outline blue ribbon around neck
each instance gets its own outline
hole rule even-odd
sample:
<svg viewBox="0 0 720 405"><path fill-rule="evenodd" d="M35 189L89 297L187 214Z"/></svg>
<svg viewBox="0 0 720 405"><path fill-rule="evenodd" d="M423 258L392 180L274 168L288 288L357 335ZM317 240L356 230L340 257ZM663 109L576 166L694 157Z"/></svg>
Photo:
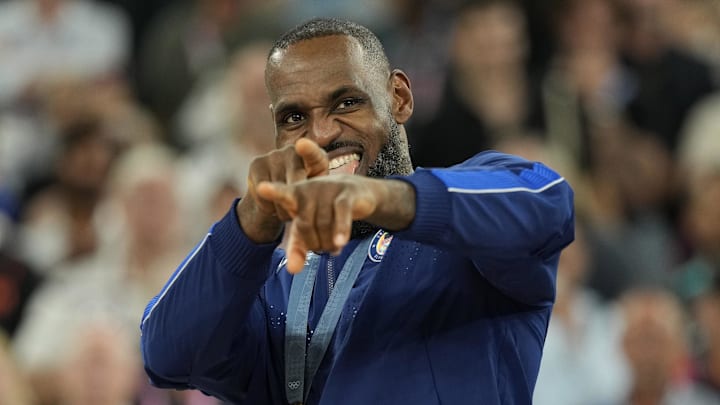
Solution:
<svg viewBox="0 0 720 405"><path fill-rule="evenodd" d="M285 390L289 404L302 404L306 399L314 377L326 352L345 304L363 266L372 237L368 237L360 242L346 261L325 306L317 326L310 339L310 343L306 345L308 326L309 307L321 257L313 253L309 254L303 271L293 276L288 304L285 338Z"/></svg>

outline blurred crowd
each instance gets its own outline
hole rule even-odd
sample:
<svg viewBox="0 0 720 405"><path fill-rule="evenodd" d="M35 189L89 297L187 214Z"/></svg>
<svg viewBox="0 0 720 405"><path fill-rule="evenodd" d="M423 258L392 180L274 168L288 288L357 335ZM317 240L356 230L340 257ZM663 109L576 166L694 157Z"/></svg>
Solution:
<svg viewBox="0 0 720 405"><path fill-rule="evenodd" d="M381 37L391 62L411 76L416 111L407 128L415 166L449 166L487 148L505 151L550 164L569 180L576 193L576 241L563 253L559 267L557 296L535 394L536 405L720 404L720 2L714 0L111 0L0 0L0 405L214 405L218 402L196 391L164 391L148 386L138 352L139 320L146 305L190 249L243 192L249 160L275 146L262 71L270 44L282 31L312 16L338 16L364 23Z"/></svg>

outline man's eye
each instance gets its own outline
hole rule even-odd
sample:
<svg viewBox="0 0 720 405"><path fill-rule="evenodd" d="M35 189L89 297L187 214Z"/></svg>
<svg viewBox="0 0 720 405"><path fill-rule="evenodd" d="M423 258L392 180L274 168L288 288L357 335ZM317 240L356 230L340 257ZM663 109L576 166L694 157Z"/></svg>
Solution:
<svg viewBox="0 0 720 405"><path fill-rule="evenodd" d="M341 101L337 107L338 110L347 109L358 105L362 103L362 99L356 98L349 98Z"/></svg>
<svg viewBox="0 0 720 405"><path fill-rule="evenodd" d="M287 124L294 124L299 122L303 120L303 118L304 118L302 114L297 112L293 112L288 114L283 117L282 123Z"/></svg>

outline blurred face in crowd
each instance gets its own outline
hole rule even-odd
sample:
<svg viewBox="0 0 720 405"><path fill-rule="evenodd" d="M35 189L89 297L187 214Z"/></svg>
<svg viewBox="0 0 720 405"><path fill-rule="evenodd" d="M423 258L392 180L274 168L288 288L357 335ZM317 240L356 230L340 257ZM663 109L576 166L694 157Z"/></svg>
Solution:
<svg viewBox="0 0 720 405"><path fill-rule="evenodd" d="M178 211L173 184L174 179L171 173L162 173L143 179L126 191L125 207L127 215L128 224L133 237L139 242L144 241L148 242L156 239L165 240L173 230L175 225Z"/></svg>
<svg viewBox="0 0 720 405"><path fill-rule="evenodd" d="M63 7L66 2L65 0L36 0L37 7L37 11L43 20L50 21L54 20L58 14L61 7Z"/></svg>
<svg viewBox="0 0 720 405"><path fill-rule="evenodd" d="M479 69L496 68L521 64L524 58L527 46L525 34L525 25L522 13L509 2L475 6L465 10L458 18L453 39L454 43L452 57L459 69L469 72L475 72Z"/></svg>
<svg viewBox="0 0 720 405"><path fill-rule="evenodd" d="M575 52L583 52L603 50L614 47L618 35L617 26L610 3L606 0L584 0L578 1L570 0L569 4L560 17L559 25L560 43L567 50Z"/></svg>
<svg viewBox="0 0 720 405"><path fill-rule="evenodd" d="M58 176L64 184L78 191L94 192L98 191L104 186L115 155L115 147L100 128L91 130L96 132L85 135L66 149L60 158L58 170Z"/></svg>
<svg viewBox="0 0 720 405"><path fill-rule="evenodd" d="M679 365L684 354L685 346L681 311L679 305L668 292L632 292L623 300L626 326L622 342L624 351L629 364L633 372L633 378L636 389L645 390L659 390L667 384Z"/></svg>
<svg viewBox="0 0 720 405"><path fill-rule="evenodd" d="M106 404L111 405L128 403L132 400L135 390L135 383L140 370L133 348L122 333L118 333L107 326L93 325L79 332L79 339L66 364L65 368L61 371L62 402L77 405L89 405Z"/></svg>
<svg viewBox="0 0 720 405"><path fill-rule="evenodd" d="M635 210L652 209L663 206L671 191L668 179L672 176L672 157L665 147L660 143L654 135L641 133L628 139L623 153L622 162L615 163L623 169L617 176L617 181L626 203L630 208Z"/></svg>
<svg viewBox="0 0 720 405"><path fill-rule="evenodd" d="M403 73L396 71L386 76L369 67L363 57L364 51L356 39L346 36L334 35L300 41L283 50L276 51L268 61L266 81L272 104L271 108L275 124L278 147L294 144L298 139L305 137L314 141L328 152L331 173L359 174L375 177L383 177L394 174L409 174L412 170L406 137L401 125L407 121L412 111L412 98L407 77Z"/></svg>
<svg viewBox="0 0 720 405"><path fill-rule="evenodd" d="M162 244L167 243L176 235L179 218L179 209L175 185L177 180L174 164L174 156L163 147L137 146L125 152L114 168L111 185L113 189L113 193L122 208L127 227L127 235L136 247L142 246L160 248Z"/></svg>
<svg viewBox="0 0 720 405"><path fill-rule="evenodd" d="M622 44L632 57L641 59L652 57L664 46L665 27L662 26L662 10L672 2L665 0L620 0L619 3L623 13L623 40Z"/></svg>
<svg viewBox="0 0 720 405"><path fill-rule="evenodd" d="M720 175L710 175L696 189L691 192L690 200L685 212L687 227L694 246L704 255L720 263L720 211L717 207L720 196Z"/></svg>
<svg viewBox="0 0 720 405"><path fill-rule="evenodd" d="M274 143L272 122L258 117L266 117L268 106L270 102L264 83L264 75L269 45L264 42L258 42L245 47L237 53L230 68L229 77L230 96L233 100L232 104L236 109L234 114L237 119L235 134L243 144L253 148L257 153L266 153L273 149Z"/></svg>

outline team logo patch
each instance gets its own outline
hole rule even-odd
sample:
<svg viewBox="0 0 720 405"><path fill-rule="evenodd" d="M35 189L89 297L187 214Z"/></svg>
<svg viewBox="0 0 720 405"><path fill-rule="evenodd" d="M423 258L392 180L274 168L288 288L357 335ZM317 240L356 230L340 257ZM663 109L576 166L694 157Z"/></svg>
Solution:
<svg viewBox="0 0 720 405"><path fill-rule="evenodd" d="M391 234L380 229L375 235L368 248L368 258L372 261L377 263L381 261L387 250L393 238Z"/></svg>

